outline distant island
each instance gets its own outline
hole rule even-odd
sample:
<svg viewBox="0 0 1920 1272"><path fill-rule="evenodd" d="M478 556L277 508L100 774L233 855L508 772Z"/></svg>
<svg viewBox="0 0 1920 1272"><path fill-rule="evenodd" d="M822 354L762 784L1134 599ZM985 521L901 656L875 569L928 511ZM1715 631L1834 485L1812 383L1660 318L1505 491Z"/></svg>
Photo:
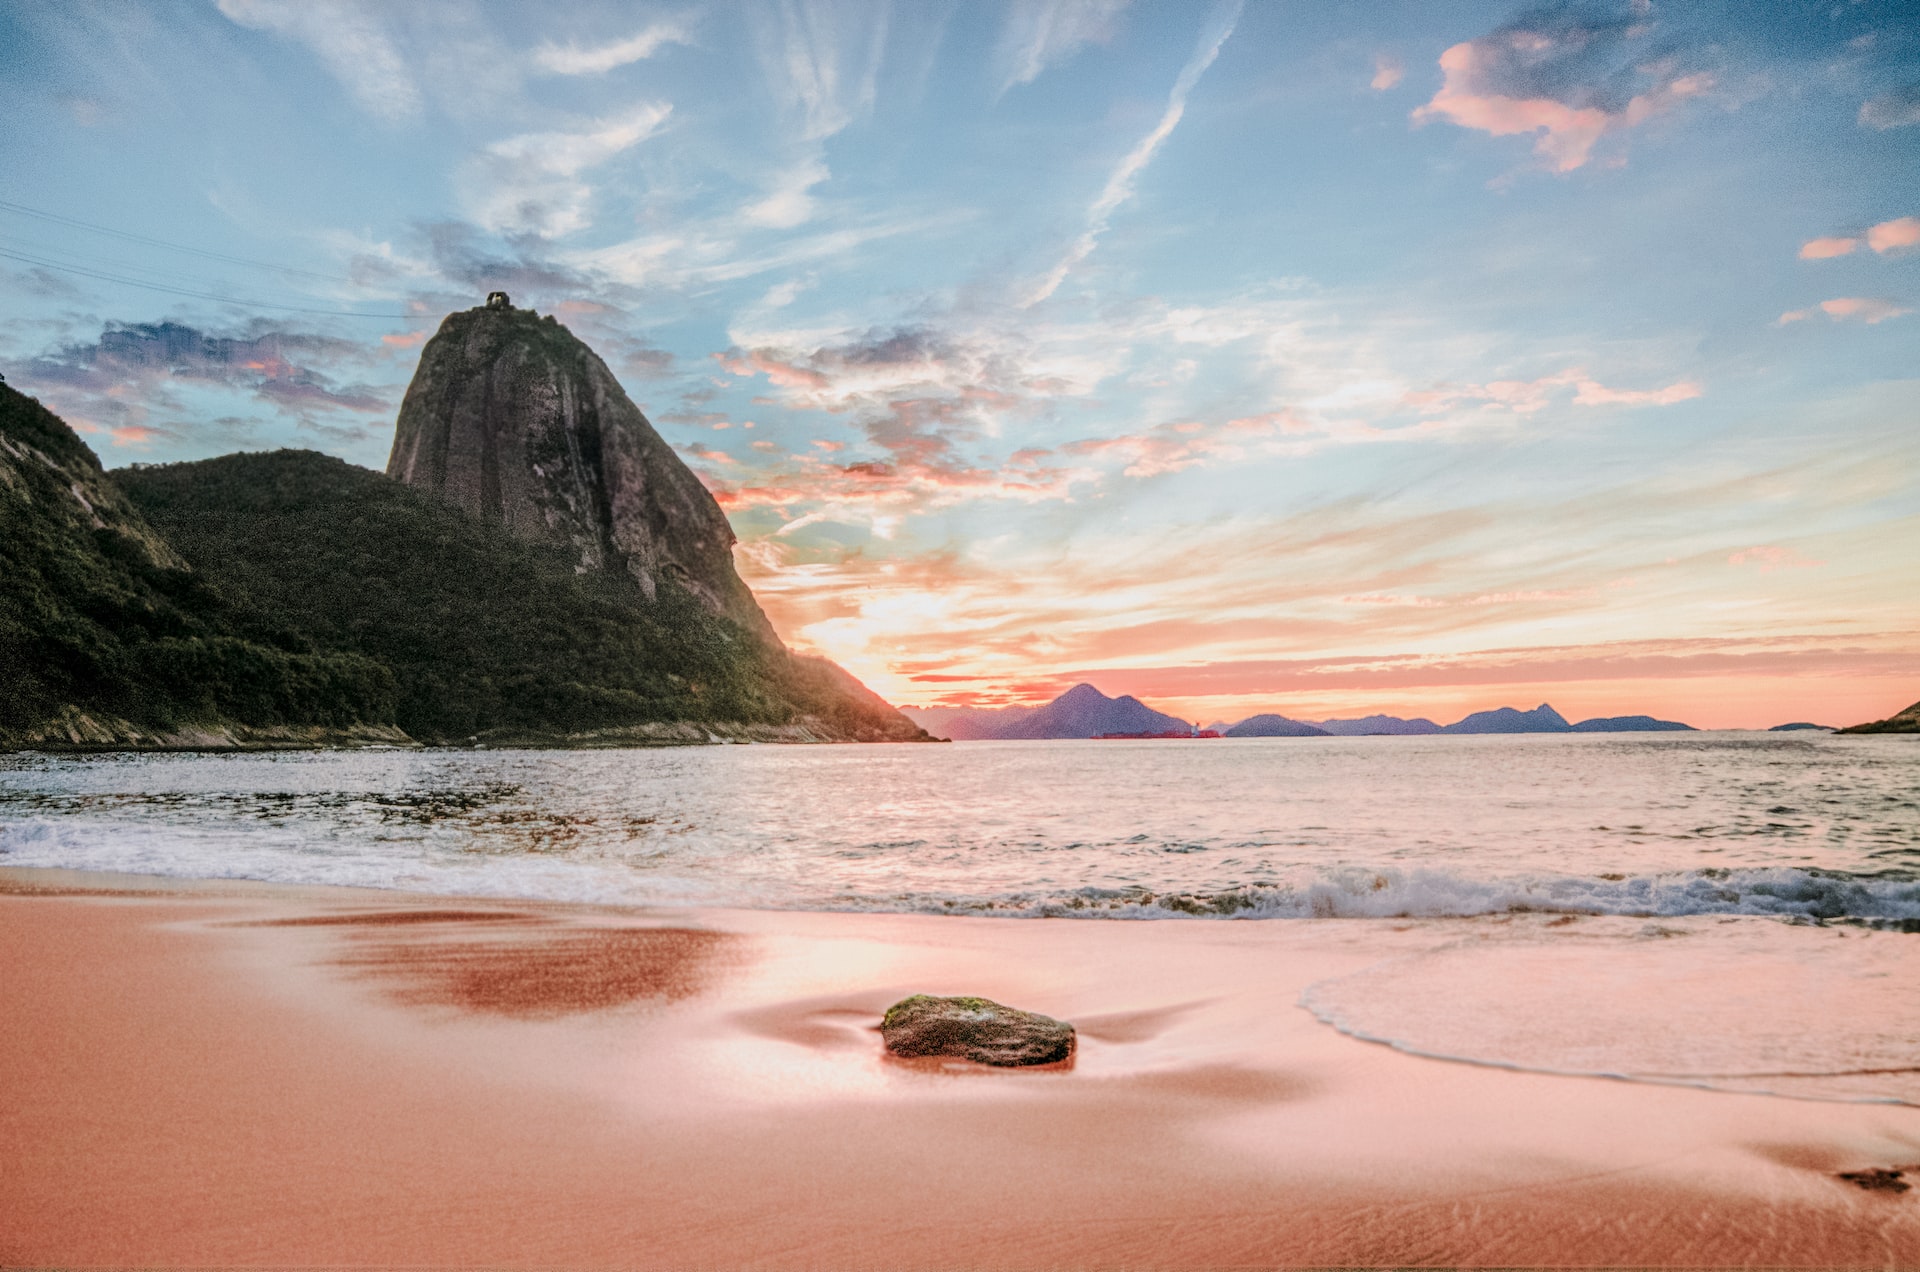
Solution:
<svg viewBox="0 0 1920 1272"><path fill-rule="evenodd" d="M1121 737L1208 736L1216 734L1227 738L1554 733L1597 733L1693 731L1693 726L1643 715L1601 717L1570 723L1547 703L1526 712L1508 707L1473 713L1445 727L1425 718L1406 719L1378 714L1355 718L1307 721L1265 712L1228 725L1224 721L1202 728L1156 711L1130 696L1110 698L1091 684L1081 683L1042 707L903 709L903 713L934 735L956 740L1013 740Z"/></svg>
<svg viewBox="0 0 1920 1272"><path fill-rule="evenodd" d="M630 745L748 741L931 741L928 735L833 663L785 648L732 565L733 533L717 503L635 406L597 355L552 318L515 308L499 293L484 307L450 315L424 350L400 413L387 475L308 451L277 451L107 472L73 429L35 400L0 383L0 749L206 748L359 744Z"/></svg>

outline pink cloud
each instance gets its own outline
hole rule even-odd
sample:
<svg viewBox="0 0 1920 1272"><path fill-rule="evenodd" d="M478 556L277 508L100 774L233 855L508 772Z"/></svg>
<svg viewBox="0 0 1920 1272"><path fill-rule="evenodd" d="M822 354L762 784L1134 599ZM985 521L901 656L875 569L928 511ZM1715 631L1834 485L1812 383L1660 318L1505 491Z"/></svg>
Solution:
<svg viewBox="0 0 1920 1272"><path fill-rule="evenodd" d="M1843 297L1822 301L1816 308L1836 321L1855 320L1871 325L1910 313L1911 309L1886 299L1861 297ZM1784 312L1777 321L1778 326L1805 320L1813 315L1815 307Z"/></svg>
<svg viewBox="0 0 1920 1272"><path fill-rule="evenodd" d="M422 344L426 338L427 333L423 331L416 331L405 333L391 333L382 335L380 339L383 345L397 349L408 349L416 347Z"/></svg>
<svg viewBox="0 0 1920 1272"><path fill-rule="evenodd" d="M1896 250L1920 246L1920 217L1906 216L1877 224L1867 231L1866 241L1875 252L1884 254Z"/></svg>
<svg viewBox="0 0 1920 1272"><path fill-rule="evenodd" d="M1704 391L1696 381L1681 381L1660 389L1640 391L1608 388L1590 380L1580 381L1573 401L1578 405L1626 405L1631 406L1668 405L1700 397Z"/></svg>
<svg viewBox="0 0 1920 1272"><path fill-rule="evenodd" d="M1385 54L1376 54L1373 60L1374 73L1370 81L1370 87L1377 91L1389 90L1400 83L1404 75L1404 66L1400 58Z"/></svg>
<svg viewBox="0 0 1920 1272"><path fill-rule="evenodd" d="M1920 245L1920 217L1906 216L1879 223L1871 227L1861 235L1816 238L1803 245L1799 253L1800 258L1809 260L1828 259L1848 255L1864 246L1882 255Z"/></svg>
<svg viewBox="0 0 1920 1272"><path fill-rule="evenodd" d="M1443 85L1431 100L1411 113L1416 125L1438 119L1498 136L1538 133L1533 149L1553 171L1565 173L1586 165L1597 142L1607 133L1635 128L1713 87L1714 77L1704 72L1678 76L1668 64L1640 69L1667 77L1624 103L1609 103L1603 93L1579 84L1558 87L1556 76L1540 72L1596 53L1607 41L1609 33L1578 27L1533 27L1517 24L1444 50L1438 62L1444 74ZM1547 95L1552 83L1560 95Z"/></svg>
<svg viewBox="0 0 1920 1272"><path fill-rule="evenodd" d="M714 358L728 371L737 376L747 377L764 374L772 384L781 387L794 388L825 389L829 383L827 377L816 371L781 361L765 350L753 350L741 355L713 354Z"/></svg>
<svg viewBox="0 0 1920 1272"><path fill-rule="evenodd" d="M126 425L110 429L110 439L115 446L135 446L144 445L152 441L155 435L155 430L139 425Z"/></svg>
<svg viewBox="0 0 1920 1272"><path fill-rule="evenodd" d="M1572 403L1583 406L1664 406L1701 397L1704 388L1695 381L1680 381L1651 391L1610 388L1591 378L1583 369L1575 367L1531 381L1501 380L1479 385L1445 385L1404 395L1403 402L1424 414L1440 413L1463 405L1486 405L1525 415L1545 409L1566 389L1574 390Z"/></svg>
<svg viewBox="0 0 1920 1272"><path fill-rule="evenodd" d="M1850 254L1861 246L1861 240L1856 237L1824 237L1810 240L1803 245L1799 252L1800 259L1807 260L1829 259Z"/></svg>

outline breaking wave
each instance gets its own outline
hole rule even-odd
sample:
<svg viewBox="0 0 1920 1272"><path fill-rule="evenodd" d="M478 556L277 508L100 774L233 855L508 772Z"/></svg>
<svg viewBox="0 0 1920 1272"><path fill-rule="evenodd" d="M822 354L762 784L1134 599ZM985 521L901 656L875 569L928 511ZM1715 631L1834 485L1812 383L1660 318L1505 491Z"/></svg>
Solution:
<svg viewBox="0 0 1920 1272"><path fill-rule="evenodd" d="M1752 915L1811 921L1841 920L1920 930L1920 877L1905 869L1866 874L1796 867L1701 869L1631 876L1496 875L1437 868L1300 867L1277 879L1207 890L1088 886L976 892L836 887L787 872L707 871L687 862L557 854L424 851L418 843L374 841L351 835L323 840L258 826L247 835L43 817L0 823L0 865L65 868L177 877L250 879L289 884L323 884L596 903L1128 920L1184 919L1441 918L1520 913L1641 916Z"/></svg>

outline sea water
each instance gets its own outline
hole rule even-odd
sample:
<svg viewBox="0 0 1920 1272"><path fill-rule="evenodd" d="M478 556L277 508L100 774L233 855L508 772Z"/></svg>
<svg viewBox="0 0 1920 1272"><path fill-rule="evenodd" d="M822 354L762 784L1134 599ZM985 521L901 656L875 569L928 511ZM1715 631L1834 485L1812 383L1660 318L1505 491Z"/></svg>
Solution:
<svg viewBox="0 0 1920 1272"><path fill-rule="evenodd" d="M573 752L452 750L0 757L0 864L655 906L744 907L1077 919L1322 922L1367 919L1420 926L1419 948L1309 988L1298 1004L1338 1030L1420 1054L1547 1072L1605 1075L1812 1098L1920 1103L1920 738L1691 732L1687 734L1011 742L875 746L730 746Z"/></svg>
<svg viewBox="0 0 1920 1272"><path fill-rule="evenodd" d="M1885 921L1920 920L1920 739L1792 734L1674 734L1015 742L866 746L734 746L588 751L446 750L0 757L0 863L618 903L1113 918L1429 917L1527 911L1638 915L1749 914Z"/></svg>

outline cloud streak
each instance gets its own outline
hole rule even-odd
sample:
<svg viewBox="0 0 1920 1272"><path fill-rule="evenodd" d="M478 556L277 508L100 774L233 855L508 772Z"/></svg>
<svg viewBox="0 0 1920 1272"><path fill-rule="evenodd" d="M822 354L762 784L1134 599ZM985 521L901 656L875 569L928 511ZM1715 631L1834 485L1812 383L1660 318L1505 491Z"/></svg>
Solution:
<svg viewBox="0 0 1920 1272"><path fill-rule="evenodd" d="M691 42L692 21L684 18L675 18L650 25L631 37L603 45L584 48L572 42L565 45L545 43L534 52L533 61L538 68L553 74L573 76L598 75L651 57L663 47L674 44L684 45Z"/></svg>
<svg viewBox="0 0 1920 1272"><path fill-rule="evenodd" d="M1047 70L1066 61L1087 45L1111 41L1131 0L1016 0L1009 5L1001 33L996 57L1004 69L999 89L1002 94L1017 86L1031 83Z"/></svg>
<svg viewBox="0 0 1920 1272"><path fill-rule="evenodd" d="M1046 276L1035 287L1023 303L1029 308L1053 296L1072 270L1091 255L1109 225L1113 213L1133 197L1136 180L1183 118L1188 96L1217 57L1236 26L1242 7L1242 0L1231 0L1214 11L1194 52L1177 77L1164 110L1155 127L1142 137L1114 169L1101 191L1088 210L1085 228Z"/></svg>
<svg viewBox="0 0 1920 1272"><path fill-rule="evenodd" d="M506 233L531 233L556 238L586 228L594 190L581 176L657 133L671 115L671 106L663 102L642 103L623 114L586 122L575 130L521 134L493 143L467 164L460 181L474 219L487 230Z"/></svg>
<svg viewBox="0 0 1920 1272"><path fill-rule="evenodd" d="M221 13L239 25L288 37L309 47L365 111L391 121L418 115L423 100L415 79L381 21L376 8L346 0L218 0Z"/></svg>

